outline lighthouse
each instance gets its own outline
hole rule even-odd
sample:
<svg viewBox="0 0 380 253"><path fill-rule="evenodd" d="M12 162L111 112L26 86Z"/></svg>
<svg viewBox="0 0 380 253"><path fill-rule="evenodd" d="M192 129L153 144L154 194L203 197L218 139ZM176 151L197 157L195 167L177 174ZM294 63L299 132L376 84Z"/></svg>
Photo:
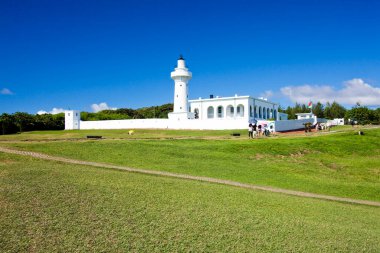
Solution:
<svg viewBox="0 0 380 253"><path fill-rule="evenodd" d="M177 61L177 66L171 74L171 77L174 81L174 105L173 112L168 115L169 119L179 120L192 119L194 118L194 113L189 112L188 101L188 82L192 77L192 73L186 67L185 60L181 55Z"/></svg>

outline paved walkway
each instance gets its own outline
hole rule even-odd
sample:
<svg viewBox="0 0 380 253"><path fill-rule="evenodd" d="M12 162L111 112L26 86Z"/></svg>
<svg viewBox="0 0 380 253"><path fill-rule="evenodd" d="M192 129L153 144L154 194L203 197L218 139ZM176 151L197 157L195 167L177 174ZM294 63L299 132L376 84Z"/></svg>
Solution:
<svg viewBox="0 0 380 253"><path fill-rule="evenodd" d="M1 147L0 148L0 152L20 155L29 156L41 159L61 162L66 163L84 165L102 168L107 168L126 171L136 173L163 176L175 178L199 181L226 185L249 189L266 191L301 197L314 198L324 200L343 202L347 203L367 205L372 206L376 206L380 207L380 202L347 198L304 192L271 187L240 183L238 182L227 180L213 178L197 176L160 171L148 170L131 168L127 167L108 164L93 162L71 159L48 155L40 153L28 151L23 151Z"/></svg>

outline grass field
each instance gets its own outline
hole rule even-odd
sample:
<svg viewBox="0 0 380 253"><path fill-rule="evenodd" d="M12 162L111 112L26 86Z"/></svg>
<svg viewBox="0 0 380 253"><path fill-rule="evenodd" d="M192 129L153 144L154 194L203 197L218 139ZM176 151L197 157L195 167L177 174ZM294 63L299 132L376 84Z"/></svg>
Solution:
<svg viewBox="0 0 380 253"><path fill-rule="evenodd" d="M235 252L380 252L380 208L297 197L212 184L74 165L0 153L0 252L53 252L114 251L155 252L192 251ZM135 136L129 136L125 130L99 131L68 131L34 132L8 136L0 136L0 146L36 151L64 157L117 164L140 168L204 176L332 195L380 201L380 129L365 130L365 136L358 136L349 128L340 128L338 132L329 134L295 135L284 135L254 140L246 140L246 131L240 131L245 135L237 139L230 136L231 131L166 131L152 130L136 131ZM97 141L82 139L87 135L104 135L106 139Z"/></svg>
<svg viewBox="0 0 380 253"><path fill-rule="evenodd" d="M0 153L0 209L0 252L73 252L90 251L94 252L127 251L144 252L203 251L226 252L300 251L309 252L378 252L380 248L380 213L378 208L301 198L197 182L136 174L104 169L96 169L83 166L75 166Z"/></svg>
<svg viewBox="0 0 380 253"><path fill-rule="evenodd" d="M247 130L152 130L136 129L134 135L129 135L128 130L123 129L119 130L86 130L52 131L41 131L23 132L22 134L0 135L0 141L16 141L41 140L39 141L48 140L68 140L85 139L87 135L99 135L106 139L171 139L175 138L180 139L186 138L189 139L239 139L230 135L233 133L240 133L243 138L247 136ZM346 130L350 130L352 126L338 126L333 129L339 131ZM283 137L287 135L281 135L281 134L275 137Z"/></svg>
<svg viewBox="0 0 380 253"><path fill-rule="evenodd" d="M103 162L128 166L132 167L181 173L185 174L205 176L242 182L338 196L380 201L380 129L366 130L366 135L362 136L354 135L353 131L347 131L331 134L307 136L265 138L254 140L249 140L245 137L223 140L215 139L168 139L160 140L156 139L108 140L93 141L85 140L80 141L24 142L4 142L2 145L84 160ZM140 135L149 135L152 139L162 134L147 130ZM182 131L173 131L172 136L182 136ZM109 136L119 132L110 131ZM224 132L217 131L216 135ZM136 133L135 138L140 136Z"/></svg>
<svg viewBox="0 0 380 253"><path fill-rule="evenodd" d="M0 136L0 141L4 141L9 140L13 141L18 140L22 141L33 140L43 140L84 139L88 135L99 135L106 139L160 139L183 138L193 138L197 139L202 138L233 138L230 133L237 132L246 135L246 131L242 130L237 130L233 131L229 130L201 130L203 131L195 130L146 130L140 129L138 130L134 130L135 134L133 135L129 135L127 130L80 130L58 131L41 131L25 132L21 134L6 135Z"/></svg>

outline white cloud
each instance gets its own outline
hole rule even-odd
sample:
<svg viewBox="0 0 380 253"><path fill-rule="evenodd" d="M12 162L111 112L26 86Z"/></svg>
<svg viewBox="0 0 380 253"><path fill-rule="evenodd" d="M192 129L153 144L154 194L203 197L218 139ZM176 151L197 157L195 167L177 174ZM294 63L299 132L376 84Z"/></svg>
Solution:
<svg viewBox="0 0 380 253"><path fill-rule="evenodd" d="M265 91L265 92L260 94L261 97L268 98L268 99L272 97L274 94L271 90L269 90Z"/></svg>
<svg viewBox="0 0 380 253"><path fill-rule="evenodd" d="M48 114L48 112L43 110L40 110L36 113L39 115Z"/></svg>
<svg viewBox="0 0 380 253"><path fill-rule="evenodd" d="M10 95L14 94L12 91L7 88L4 88L0 90L0 94L5 95Z"/></svg>
<svg viewBox="0 0 380 253"><path fill-rule="evenodd" d="M313 85L289 86L281 88L281 93L289 98L292 102L306 103L310 101L314 101L315 102L319 101L323 103L336 101L336 102L347 105L355 105L358 101L361 105L372 106L376 106L380 105L380 88L372 86L360 78L356 78L351 80L345 81L341 89L336 89L329 85Z"/></svg>
<svg viewBox="0 0 380 253"><path fill-rule="evenodd" d="M62 108L53 108L52 110L48 112L43 110L38 111L37 113L38 115L45 114L58 114L66 111Z"/></svg>
<svg viewBox="0 0 380 253"><path fill-rule="evenodd" d="M117 108L110 107L106 104L108 103L103 102L102 103L96 104L92 104L91 107L93 111L94 112L98 112L104 110L116 110Z"/></svg>

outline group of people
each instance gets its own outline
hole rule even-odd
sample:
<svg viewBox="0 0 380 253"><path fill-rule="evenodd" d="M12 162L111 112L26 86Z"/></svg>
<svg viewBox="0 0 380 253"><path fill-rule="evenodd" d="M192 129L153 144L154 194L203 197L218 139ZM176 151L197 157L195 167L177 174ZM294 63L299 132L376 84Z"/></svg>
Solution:
<svg viewBox="0 0 380 253"><path fill-rule="evenodd" d="M318 123L315 125L315 129L318 131L320 131L325 130L330 131L331 125L331 123L329 122L325 123Z"/></svg>
<svg viewBox="0 0 380 253"><path fill-rule="evenodd" d="M269 136L269 130L268 130L266 125L264 125L264 127L261 125L256 125L256 123L252 124L250 123L248 128L249 138L253 138L263 136Z"/></svg>

